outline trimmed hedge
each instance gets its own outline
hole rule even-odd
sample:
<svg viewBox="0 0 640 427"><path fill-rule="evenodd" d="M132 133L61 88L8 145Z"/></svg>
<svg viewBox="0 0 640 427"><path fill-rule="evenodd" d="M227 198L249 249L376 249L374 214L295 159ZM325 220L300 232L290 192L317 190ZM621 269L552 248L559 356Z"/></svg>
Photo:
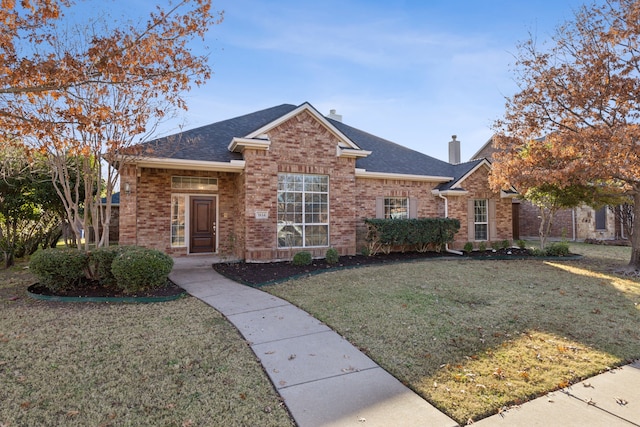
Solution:
<svg viewBox="0 0 640 427"><path fill-rule="evenodd" d="M38 277L40 284L53 291L69 289L79 285L85 277L88 264L88 255L84 252L78 249L67 249L49 248L37 251L30 257L29 267L31 271Z"/></svg>
<svg viewBox="0 0 640 427"><path fill-rule="evenodd" d="M157 250L139 247L128 247L120 252L113 260L111 264L111 271L117 283L117 286L128 293L133 293L162 287L167 284L168 275L173 267L173 259L168 255Z"/></svg>
<svg viewBox="0 0 640 427"><path fill-rule="evenodd" d="M116 256L130 248L131 247L110 246L112 247L102 247L89 252L89 267L93 277L97 279L102 285L109 286L116 285L117 281L111 270L112 263Z"/></svg>
<svg viewBox="0 0 640 427"><path fill-rule="evenodd" d="M417 219L364 219L367 229L367 242L370 255L374 255L381 251L387 253L396 250L404 251L409 250L415 250L419 252L425 252L431 250L440 251L444 245L453 241L455 234L460 230L460 223L458 219L444 218L421 218Z"/></svg>

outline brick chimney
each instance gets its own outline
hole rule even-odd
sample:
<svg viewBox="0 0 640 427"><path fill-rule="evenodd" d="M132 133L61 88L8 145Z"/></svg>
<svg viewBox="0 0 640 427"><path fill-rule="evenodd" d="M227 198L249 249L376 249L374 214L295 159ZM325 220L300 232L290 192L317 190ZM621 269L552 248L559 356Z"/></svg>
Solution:
<svg viewBox="0 0 640 427"><path fill-rule="evenodd" d="M342 122L342 115L338 114L337 114L335 109L331 109L328 116L327 117L336 121L341 122Z"/></svg>
<svg viewBox="0 0 640 427"><path fill-rule="evenodd" d="M454 164L459 164L461 159L461 146L460 141L458 141L456 135L452 135L452 139L449 143L449 163Z"/></svg>

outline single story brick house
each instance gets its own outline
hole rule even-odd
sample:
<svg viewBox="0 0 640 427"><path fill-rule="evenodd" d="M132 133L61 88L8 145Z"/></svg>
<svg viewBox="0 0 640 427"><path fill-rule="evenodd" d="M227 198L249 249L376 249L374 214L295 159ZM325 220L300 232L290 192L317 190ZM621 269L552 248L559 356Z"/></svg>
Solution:
<svg viewBox="0 0 640 427"><path fill-rule="evenodd" d="M485 158L459 164L459 145L454 136L449 148L458 158L452 163L442 161L344 124L333 109L326 118L307 102L298 106L284 104L146 143L120 167L121 179L119 245L134 244L158 249L175 256L214 254L257 262L291 259L294 253L304 250L322 258L330 246L343 255L355 255L366 245L364 218L452 217L461 220L461 228L451 248L460 248L468 242L512 240L511 192L493 192L488 185L489 163Z"/></svg>

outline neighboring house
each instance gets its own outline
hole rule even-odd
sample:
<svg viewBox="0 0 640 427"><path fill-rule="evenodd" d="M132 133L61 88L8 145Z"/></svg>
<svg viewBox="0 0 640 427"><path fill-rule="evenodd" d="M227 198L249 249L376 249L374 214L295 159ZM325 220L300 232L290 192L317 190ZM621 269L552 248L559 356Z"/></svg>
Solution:
<svg viewBox="0 0 640 427"><path fill-rule="evenodd" d="M109 229L109 241L113 243L114 242L118 242L119 238L119 224L120 192L115 192L117 193L112 194L111 201L111 211ZM106 197L105 196L101 200L103 210L106 203Z"/></svg>
<svg viewBox="0 0 640 427"><path fill-rule="evenodd" d="M605 207L596 210L586 205L582 205L573 209L566 209L560 210L555 214L549 236L552 239L564 239L576 241L589 239L606 240L613 240L626 239L619 220L611 210ZM513 198L513 220L514 228L513 233L514 239L539 239L540 212L538 207L525 200ZM493 140L491 137L471 159L490 159L497 150L493 145Z"/></svg>
<svg viewBox="0 0 640 427"><path fill-rule="evenodd" d="M175 256L203 253L216 253L256 262L290 259L295 252L307 250L315 257L324 257L327 249L332 246L342 255L354 255L366 245L364 218L452 217L462 222L453 247L460 248L468 241L499 241L512 239L511 194L492 192L488 184L489 162L485 159L459 164L447 163L344 124L333 109L327 118L309 104L298 106L285 104L187 131L142 145L140 152L120 167L122 186L129 189L120 199L120 245L135 244L159 249ZM454 139L451 146L455 148L459 142Z"/></svg>

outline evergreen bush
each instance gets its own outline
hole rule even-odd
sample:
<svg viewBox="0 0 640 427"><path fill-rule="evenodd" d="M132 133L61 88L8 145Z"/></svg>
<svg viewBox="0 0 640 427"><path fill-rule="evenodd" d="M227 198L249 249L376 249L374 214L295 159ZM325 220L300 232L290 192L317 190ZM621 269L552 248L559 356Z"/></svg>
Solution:
<svg viewBox="0 0 640 427"><path fill-rule="evenodd" d="M173 266L173 259L168 255L158 250L139 247L129 247L119 253L113 260L111 266L111 271L116 280L116 285L127 293L134 293L164 287L167 283L167 278Z"/></svg>
<svg viewBox="0 0 640 427"><path fill-rule="evenodd" d="M295 254L293 258L293 265L300 266L310 265L312 261L312 257L311 253L306 251L302 251Z"/></svg>
<svg viewBox="0 0 640 427"><path fill-rule="evenodd" d="M326 251L325 258L327 264L337 264L339 261L339 256L338 251L334 248L330 248Z"/></svg>
<svg viewBox="0 0 640 427"><path fill-rule="evenodd" d="M53 291L68 289L72 288L81 284L85 276L88 265L88 257L86 253L77 249L47 248L49 249L38 250L31 256L29 265L30 269L38 279L40 284Z"/></svg>

